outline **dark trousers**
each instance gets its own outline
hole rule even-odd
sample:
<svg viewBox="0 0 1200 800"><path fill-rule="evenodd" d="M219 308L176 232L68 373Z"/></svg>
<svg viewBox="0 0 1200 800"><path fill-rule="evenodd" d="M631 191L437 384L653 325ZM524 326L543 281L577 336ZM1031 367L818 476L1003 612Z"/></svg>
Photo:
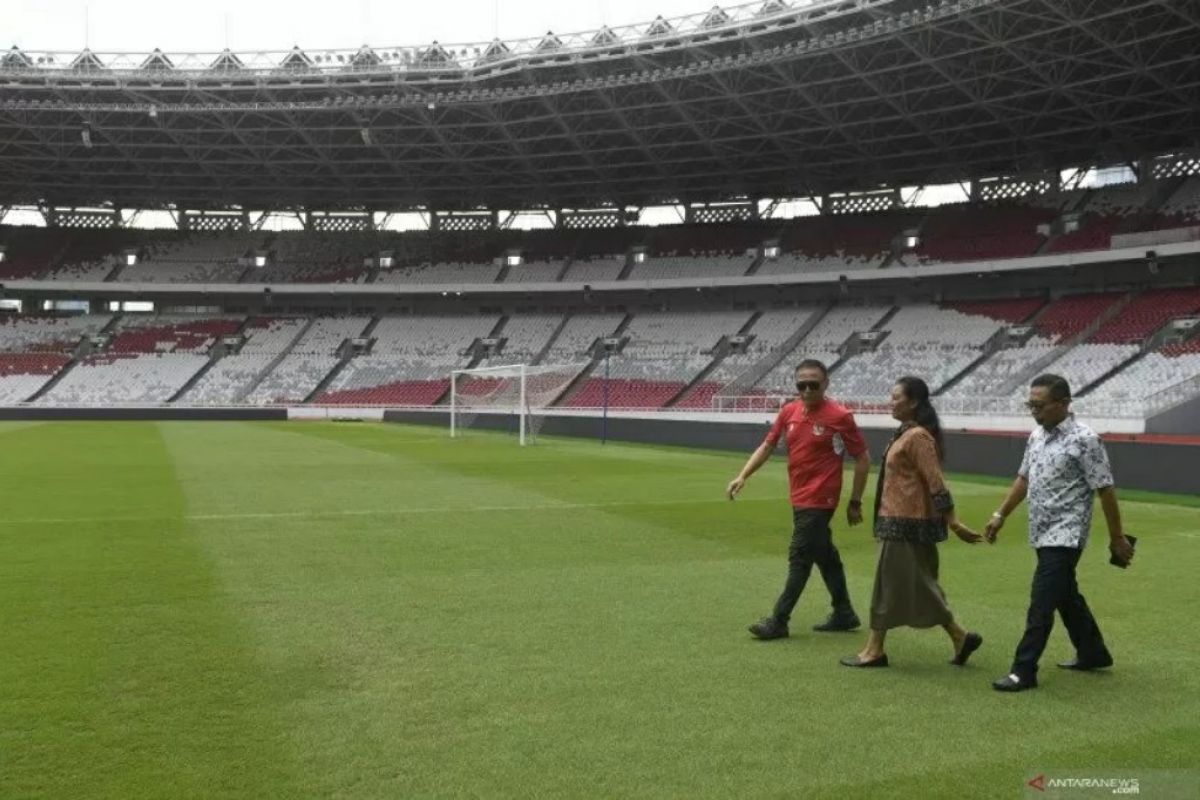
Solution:
<svg viewBox="0 0 1200 800"><path fill-rule="evenodd" d="M1076 568L1082 553L1082 549L1066 547L1043 547L1036 549L1037 565L1033 578L1025 632L1017 648L1011 671L1026 680L1036 678L1039 660L1046 647L1054 623L1055 611L1061 616L1079 660L1086 662L1105 662L1111 658L1095 619L1077 585Z"/></svg>
<svg viewBox="0 0 1200 800"><path fill-rule="evenodd" d="M836 613L853 614L846 581L845 571L837 549L832 542L832 532L829 524L834 512L828 509L793 508L793 533L789 550L789 566L786 584L774 608L773 617L781 623L787 624L811 573L812 567L816 565L830 594L833 608Z"/></svg>

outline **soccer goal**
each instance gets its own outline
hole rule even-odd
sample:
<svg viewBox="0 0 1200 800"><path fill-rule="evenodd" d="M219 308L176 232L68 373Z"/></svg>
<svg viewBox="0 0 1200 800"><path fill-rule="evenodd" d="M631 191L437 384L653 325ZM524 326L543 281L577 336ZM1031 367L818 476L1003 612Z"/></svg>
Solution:
<svg viewBox="0 0 1200 800"><path fill-rule="evenodd" d="M466 429L486 420L492 425L507 418L517 429L519 442L522 446L535 439L544 419L544 410L559 397L570 384L588 365L583 364L526 365L522 364L476 368L452 371L450 379L450 436L457 437Z"/></svg>

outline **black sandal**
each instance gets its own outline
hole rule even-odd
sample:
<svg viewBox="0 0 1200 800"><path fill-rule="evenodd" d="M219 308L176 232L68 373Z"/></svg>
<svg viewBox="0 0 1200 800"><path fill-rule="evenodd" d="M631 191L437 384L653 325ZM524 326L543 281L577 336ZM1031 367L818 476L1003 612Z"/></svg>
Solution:
<svg viewBox="0 0 1200 800"><path fill-rule="evenodd" d="M961 648L953 659L948 663L958 666L965 666L969 658L983 643L983 637L977 633L968 632L964 638Z"/></svg>

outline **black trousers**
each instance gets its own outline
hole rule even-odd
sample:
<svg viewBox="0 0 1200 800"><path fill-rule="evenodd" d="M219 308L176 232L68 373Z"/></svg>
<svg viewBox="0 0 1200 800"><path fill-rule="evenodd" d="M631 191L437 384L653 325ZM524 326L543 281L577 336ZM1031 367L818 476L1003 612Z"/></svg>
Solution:
<svg viewBox="0 0 1200 800"><path fill-rule="evenodd" d="M845 571L837 549L832 542L832 532L829 524L834 512L828 509L793 508L793 533L789 550L787 582L773 610L773 618L786 625L805 587L814 564L818 567L823 580L830 594L833 608L836 613L853 614L846 581Z"/></svg>
<svg viewBox="0 0 1200 800"><path fill-rule="evenodd" d="M1039 660L1045 649L1054 623L1055 611L1061 616L1079 660L1086 662L1104 662L1111 658L1095 619L1077 586L1076 569L1082 553L1082 549L1066 547L1043 547L1036 549L1037 565L1033 578L1025 632L1016 650L1012 671L1024 680L1036 678Z"/></svg>

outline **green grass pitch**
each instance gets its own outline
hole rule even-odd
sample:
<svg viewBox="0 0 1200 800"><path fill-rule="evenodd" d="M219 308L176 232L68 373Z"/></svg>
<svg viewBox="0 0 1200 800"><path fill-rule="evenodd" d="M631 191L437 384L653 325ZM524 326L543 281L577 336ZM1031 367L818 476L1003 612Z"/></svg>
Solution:
<svg viewBox="0 0 1200 800"><path fill-rule="evenodd" d="M548 438L522 451L506 435L475 433L451 442L441 429L361 423L75 423L0 423L0 798L818 797L1019 797L1027 778L1049 768L1089 772L1195 767L1200 749L1200 680L1195 661L1196 577L1200 572L1200 501L1123 492L1127 528L1141 537L1136 567L1124 573L1107 565L1100 519L1079 577L1118 663L1109 674L1072 675L1051 666L1072 652L1061 625L1054 632L1038 690L1018 695L995 694L988 683L1005 672L1023 624L1033 562L1019 514L995 546L942 545L943 583L961 623L985 636L985 645L964 670L949 666L950 646L941 631L896 630L888 640L892 669L855 672L836 663L862 646L863 634L815 634L808 627L826 614L827 596L816 572L795 615L791 640L753 642L744 627L768 611L783 582L790 520L782 458L774 459L732 504L722 492L746 455ZM835 530L859 612L867 610L876 547L866 526L849 530L840 511ZM1003 482L962 476L951 481L963 518L979 527L1002 498Z"/></svg>

